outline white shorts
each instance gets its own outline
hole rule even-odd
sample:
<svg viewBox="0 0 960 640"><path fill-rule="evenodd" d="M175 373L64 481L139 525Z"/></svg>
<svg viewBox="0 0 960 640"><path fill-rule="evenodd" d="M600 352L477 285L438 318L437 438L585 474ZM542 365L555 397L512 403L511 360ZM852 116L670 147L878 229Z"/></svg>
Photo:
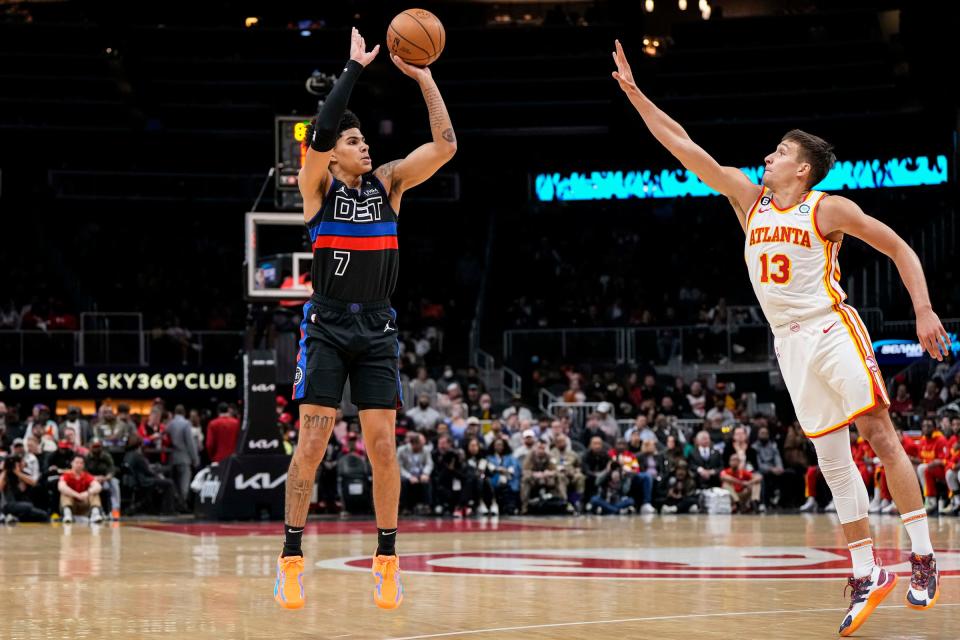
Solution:
<svg viewBox="0 0 960 640"><path fill-rule="evenodd" d="M847 426L859 416L876 408L889 406L890 401L873 352L869 335L855 308L840 304L812 317L774 328L774 343L783 379L793 402L799 423L808 437L815 438Z"/></svg>

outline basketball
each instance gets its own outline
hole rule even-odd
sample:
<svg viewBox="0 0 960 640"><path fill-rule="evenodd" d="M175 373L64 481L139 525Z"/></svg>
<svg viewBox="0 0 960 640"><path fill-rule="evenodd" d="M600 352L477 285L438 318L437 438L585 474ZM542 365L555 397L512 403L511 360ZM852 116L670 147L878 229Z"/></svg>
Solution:
<svg viewBox="0 0 960 640"><path fill-rule="evenodd" d="M427 66L436 60L443 51L445 43L445 30L439 19L432 12L422 9L408 9L395 16L388 27L387 36L387 45L391 53L396 55L406 62L418 66Z"/></svg>

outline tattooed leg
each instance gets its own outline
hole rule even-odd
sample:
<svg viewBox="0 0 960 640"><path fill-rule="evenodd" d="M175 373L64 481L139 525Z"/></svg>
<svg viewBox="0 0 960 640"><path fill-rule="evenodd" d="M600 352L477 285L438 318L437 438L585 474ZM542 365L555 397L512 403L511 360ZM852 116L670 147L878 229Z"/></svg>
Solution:
<svg viewBox="0 0 960 640"><path fill-rule="evenodd" d="M336 409L311 405L301 405L301 427L297 446L288 471L285 494L285 523L292 526L301 526L305 524L317 468L322 460L335 422Z"/></svg>

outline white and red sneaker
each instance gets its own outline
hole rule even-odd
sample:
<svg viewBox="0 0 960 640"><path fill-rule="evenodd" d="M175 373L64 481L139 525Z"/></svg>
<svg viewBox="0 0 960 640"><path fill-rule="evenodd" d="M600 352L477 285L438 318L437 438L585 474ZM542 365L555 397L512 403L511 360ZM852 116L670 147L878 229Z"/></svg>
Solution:
<svg viewBox="0 0 960 640"><path fill-rule="evenodd" d="M839 635L845 637L854 633L863 624L876 608L891 592L897 581L897 576L876 565L870 575L860 578L849 577L847 587L851 589L851 603L846 615L839 629Z"/></svg>
<svg viewBox="0 0 960 640"><path fill-rule="evenodd" d="M911 554L910 560L912 567L910 586L906 594L906 605L913 609L924 610L933 607L937 602L939 595L939 574L934 554L923 555Z"/></svg>

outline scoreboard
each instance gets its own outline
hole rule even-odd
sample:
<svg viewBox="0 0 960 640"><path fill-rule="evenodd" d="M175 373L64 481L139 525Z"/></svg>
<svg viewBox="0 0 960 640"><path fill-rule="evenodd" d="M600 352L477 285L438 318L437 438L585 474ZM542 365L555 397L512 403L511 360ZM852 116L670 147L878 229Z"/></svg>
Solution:
<svg viewBox="0 0 960 640"><path fill-rule="evenodd" d="M276 205L283 209L299 209L302 205L298 185L298 174L305 160L308 147L307 132L309 125L309 119L301 116L276 116L275 121L275 167Z"/></svg>

